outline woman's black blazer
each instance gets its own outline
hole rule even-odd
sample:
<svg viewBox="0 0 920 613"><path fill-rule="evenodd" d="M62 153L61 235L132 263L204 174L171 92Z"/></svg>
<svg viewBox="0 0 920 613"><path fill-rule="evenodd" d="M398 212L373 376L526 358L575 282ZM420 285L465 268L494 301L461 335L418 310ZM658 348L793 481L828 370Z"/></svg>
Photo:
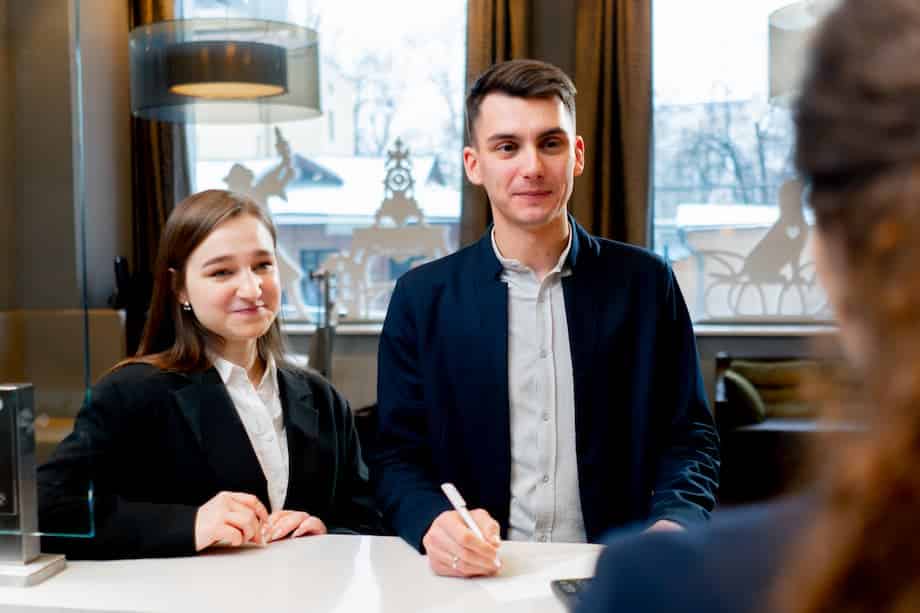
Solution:
<svg viewBox="0 0 920 613"><path fill-rule="evenodd" d="M248 436L218 372L212 368L200 373L167 372L146 364L130 364L105 376L94 388L77 416L74 431L61 443L48 463L39 468L40 529L45 532L84 532L88 524L86 484L92 481L94 538L84 539L43 538L42 550L62 552L73 558L118 558L189 555L195 553L194 528L197 509L220 491L252 492L269 508L266 481ZM344 398L321 376L307 371L278 367L278 380L289 452L290 476L284 509L306 511L321 518L331 531L378 532L379 521L369 493L368 478L350 408Z"/></svg>

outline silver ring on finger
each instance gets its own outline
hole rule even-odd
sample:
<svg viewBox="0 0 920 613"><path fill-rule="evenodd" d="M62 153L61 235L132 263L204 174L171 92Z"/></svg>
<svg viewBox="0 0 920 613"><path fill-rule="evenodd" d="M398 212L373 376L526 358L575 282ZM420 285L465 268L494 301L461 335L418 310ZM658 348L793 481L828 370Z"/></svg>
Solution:
<svg viewBox="0 0 920 613"><path fill-rule="evenodd" d="M453 555L451 559L451 568L454 570L458 570L459 556L455 555Z"/></svg>

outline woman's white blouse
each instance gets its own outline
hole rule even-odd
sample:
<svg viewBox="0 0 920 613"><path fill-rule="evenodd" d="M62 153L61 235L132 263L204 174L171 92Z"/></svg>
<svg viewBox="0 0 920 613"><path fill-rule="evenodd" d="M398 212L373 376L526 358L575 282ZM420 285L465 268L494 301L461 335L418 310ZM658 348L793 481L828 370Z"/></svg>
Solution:
<svg viewBox="0 0 920 613"><path fill-rule="evenodd" d="M267 481L267 488L272 512L281 510L284 504L289 482L289 456L275 362L270 357L259 386L253 386L243 368L217 356L212 356L212 361L226 387L230 397L244 426Z"/></svg>

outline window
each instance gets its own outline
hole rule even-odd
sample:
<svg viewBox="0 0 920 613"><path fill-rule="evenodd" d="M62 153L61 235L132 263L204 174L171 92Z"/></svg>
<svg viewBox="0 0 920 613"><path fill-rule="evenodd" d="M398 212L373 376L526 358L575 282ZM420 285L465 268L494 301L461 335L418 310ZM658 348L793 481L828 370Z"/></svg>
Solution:
<svg viewBox="0 0 920 613"><path fill-rule="evenodd" d="M299 255L300 269L304 271L317 270L327 257L337 252L335 249L301 249ZM303 285L303 301L310 309L318 309L322 304L322 298L319 287L313 283L305 282ZM286 299L285 295L282 300Z"/></svg>
<svg viewBox="0 0 920 613"><path fill-rule="evenodd" d="M265 198L279 232L285 319L316 319L319 302L309 271L321 265L336 273L337 305L342 321L382 320L397 275L417 264L453 251L458 245L462 171L462 124L466 0L371 2L361 0L180 0L182 17L246 17L288 21L317 29L320 39L323 117L274 125L193 125L190 130L194 190L259 184L262 179L283 176L286 182ZM287 170L277 151L281 138L291 147ZM409 264L393 266L391 261Z"/></svg>
<svg viewBox="0 0 920 613"><path fill-rule="evenodd" d="M809 243L811 220L800 204L808 193L795 176L793 161L794 129L789 104L769 99L769 21L771 13L789 4L791 0L714 0L704 3L689 3L682 0L656 0L653 6L654 220L654 248L672 264L695 322L796 322L830 318L825 298L816 283Z"/></svg>

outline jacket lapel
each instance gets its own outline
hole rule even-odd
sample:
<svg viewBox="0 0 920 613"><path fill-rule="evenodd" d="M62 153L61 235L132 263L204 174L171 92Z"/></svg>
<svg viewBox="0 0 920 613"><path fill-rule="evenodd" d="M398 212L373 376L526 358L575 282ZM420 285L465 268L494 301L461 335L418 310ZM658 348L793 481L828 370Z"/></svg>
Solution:
<svg viewBox="0 0 920 613"><path fill-rule="evenodd" d="M602 301L599 297L598 287L602 287L606 280L594 273L592 265L595 246L591 237L569 216L573 236L568 261L572 273L562 279L573 375L576 434L576 450L580 438L590 431L590 408L591 388L590 373L598 369L594 358L598 336L597 327L601 317ZM584 456L578 453L579 461Z"/></svg>
<svg viewBox="0 0 920 613"><path fill-rule="evenodd" d="M306 502L327 489L319 485L316 480L330 476L321 474L319 463L319 414L316 408L312 391L306 380L287 368L279 367L277 372L288 445L289 463L289 483L284 508L314 508Z"/></svg>
<svg viewBox="0 0 920 613"><path fill-rule="evenodd" d="M477 413L479 423L471 424L470 430L477 433L477 452L472 455L483 463L473 474L494 474L498 478L485 481L494 487L488 495L495 503L495 508L507 508L510 502L511 457L510 448L510 408L508 374L508 291L507 284L501 280L502 267L493 250L490 228L478 244L478 265L475 273L476 293L478 303L479 329L475 335L482 340L480 347L482 352L478 361L482 366L478 373L483 385L484 397ZM490 450L492 453L480 454L480 450Z"/></svg>
<svg viewBox="0 0 920 613"><path fill-rule="evenodd" d="M241 491L257 495L264 504L268 505L267 485L266 480L247 434L223 382L215 369L211 368L206 371L188 375L192 383L174 392L177 404L183 414L214 474L218 490Z"/></svg>

